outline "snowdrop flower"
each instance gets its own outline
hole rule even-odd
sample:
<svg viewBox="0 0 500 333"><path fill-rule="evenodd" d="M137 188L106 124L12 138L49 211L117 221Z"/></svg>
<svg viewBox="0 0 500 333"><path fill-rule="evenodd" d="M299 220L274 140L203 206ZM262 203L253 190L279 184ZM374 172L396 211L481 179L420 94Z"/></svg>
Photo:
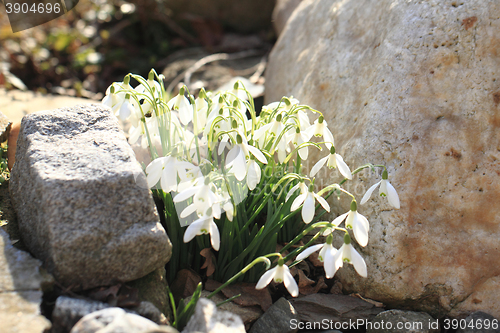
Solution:
<svg viewBox="0 0 500 333"><path fill-rule="evenodd" d="M128 94L127 93L124 101L118 110L115 115L116 115L123 121L124 121L130 117L130 116L136 112L135 109L134 105L130 102L130 95Z"/></svg>
<svg viewBox="0 0 500 333"><path fill-rule="evenodd" d="M330 169L338 167L338 169L343 176L348 179L352 179L352 174L349 168L343 159L341 155L337 154L334 146L332 145L330 149L330 155L327 156L321 159L315 164L311 170L310 175L313 178L317 173L317 172L324 166L325 162Z"/></svg>
<svg viewBox="0 0 500 333"><path fill-rule="evenodd" d="M277 283L283 283L289 292L293 297L297 297L299 293L299 289L297 284L290 272L288 266L284 264L284 261L281 257L278 261L278 265L264 273L257 283L256 288L258 290L265 288L273 279Z"/></svg>
<svg viewBox="0 0 500 333"><path fill-rule="evenodd" d="M231 168L236 178L241 181L245 178L248 169L246 163L246 159L250 157L250 153L258 160L263 164L267 164L267 160L264 155L259 149L252 146L247 143L245 136L238 133L236 136L236 144L228 153L226 159L226 168Z"/></svg>
<svg viewBox="0 0 500 333"><path fill-rule="evenodd" d="M176 191L178 183L177 182L177 176L179 173L180 169L184 168L189 167L190 163L181 161L179 161L175 158L171 156L157 158L150 163L146 168L147 180L148 185L150 188L155 186L161 178L160 184L163 191L166 192Z"/></svg>
<svg viewBox="0 0 500 333"><path fill-rule="evenodd" d="M247 177L246 182L249 190L254 190L259 183L261 178L261 170L259 165L252 156L247 162Z"/></svg>
<svg viewBox="0 0 500 333"><path fill-rule="evenodd" d="M338 250L332 245L333 237L331 233L327 238L325 243L323 244L314 245L308 248L298 255L296 259L298 261L306 259L309 255L319 250L320 250L318 258L321 262L324 262L324 267L326 276L328 279L333 278L336 271L335 261L334 257Z"/></svg>
<svg viewBox="0 0 500 333"><path fill-rule="evenodd" d="M301 194L307 194L308 190L308 188L305 184L304 181L300 181L299 183L292 187L288 193L287 194L285 201L288 201L291 196L299 189Z"/></svg>
<svg viewBox="0 0 500 333"><path fill-rule="evenodd" d="M368 244L368 239L369 223L365 216L362 215L357 212L357 204L354 199L351 203L350 211L341 215L334 219L331 223L337 226L341 224L346 218L345 226L346 224L346 228L352 229L356 240L360 246L364 247ZM331 233L332 229L324 231L324 235Z"/></svg>
<svg viewBox="0 0 500 333"><path fill-rule="evenodd" d="M293 202L290 209L292 211L296 210L303 204L302 210L301 214L304 222L307 224L311 222L314 216L315 210L315 200L318 200L322 207L328 212L330 211L330 207L326 200L312 191L314 186L315 185L311 184L308 191L299 195Z"/></svg>
<svg viewBox="0 0 500 333"><path fill-rule="evenodd" d="M214 217L220 218L220 205L216 205L219 201L218 196L212 191L213 185L209 177L205 176L203 183L200 185L188 188L177 194L173 200L175 203L179 203L193 197L193 203L187 207L181 212L180 217L183 218L189 215L195 211L197 211L200 215L205 214L206 211L211 208Z"/></svg>
<svg viewBox="0 0 500 333"><path fill-rule="evenodd" d="M211 215L206 215L199 219L191 223L186 230L184 234L183 241L186 243L192 240L196 235L210 234L211 243L214 250L218 251L220 247L220 234L217 226L214 221L212 216Z"/></svg>
<svg viewBox="0 0 500 333"><path fill-rule="evenodd" d="M338 268L343 267L344 262L352 264L359 275L363 277L367 277L367 269L366 264L364 260L351 244L351 238L347 232L344 237L344 243L334 256L333 260L335 263L335 270L333 273L334 275Z"/></svg>
<svg viewBox="0 0 500 333"><path fill-rule="evenodd" d="M288 137L288 141L289 141L293 144L295 148L306 142L309 142L310 136L310 135L307 131L303 131L299 128L296 128L293 134L289 135ZM304 147L299 149L298 152L299 155L302 160L306 160L308 157L308 147L306 146Z"/></svg>
<svg viewBox="0 0 500 333"><path fill-rule="evenodd" d="M382 180L370 187L361 200L360 204L366 203L375 189L376 187L380 185L379 191L379 195L387 197L389 204L396 209L400 209L400 202L399 197L394 187L389 183L387 170L384 170L382 176Z"/></svg>
<svg viewBox="0 0 500 333"><path fill-rule="evenodd" d="M148 87L141 83L134 89L137 93L142 94L149 94L152 98L154 100L161 97L161 87L159 83L155 80L154 81L155 76L153 70L151 70L148 75L148 78L147 83ZM151 91L152 89L153 95L150 95Z"/></svg>
<svg viewBox="0 0 500 333"><path fill-rule="evenodd" d="M171 110L177 110L179 115L180 120L183 125L187 125L192 119L193 113L193 109L188 99L184 95L185 89L183 86L180 90L178 95L170 100L167 104Z"/></svg>
<svg viewBox="0 0 500 333"><path fill-rule="evenodd" d="M316 120L315 120L314 124L310 126L310 127L306 130L310 132L311 136L313 135L317 137L321 137L321 135L326 143L324 144L329 148L334 145L334 140L333 136L331 132L328 128L327 126L327 122L325 121L323 116L321 116Z"/></svg>

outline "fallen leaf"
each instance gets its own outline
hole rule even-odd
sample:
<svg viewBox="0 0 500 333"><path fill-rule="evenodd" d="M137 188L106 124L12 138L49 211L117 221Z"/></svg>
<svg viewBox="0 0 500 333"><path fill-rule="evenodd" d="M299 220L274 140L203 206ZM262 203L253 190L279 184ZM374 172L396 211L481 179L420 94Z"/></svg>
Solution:
<svg viewBox="0 0 500 333"><path fill-rule="evenodd" d="M234 299L233 302L239 305L244 306L250 306L257 305L261 307L264 312L272 305L272 299L267 287L261 290L255 290L255 284L251 283L237 283L228 286L222 289L222 293L223 293L225 297L229 298L239 294L241 294L241 296Z"/></svg>
<svg viewBox="0 0 500 333"><path fill-rule="evenodd" d="M299 280L298 286L301 288L311 285L315 283L315 281L308 278L302 270L298 270Z"/></svg>
<svg viewBox="0 0 500 333"><path fill-rule="evenodd" d="M212 275L215 271L215 257L212 251L210 250L213 248L206 248L200 251L200 255L204 257L205 258L205 262L204 263L201 267L201 269L207 269L206 273L207 277Z"/></svg>
<svg viewBox="0 0 500 333"><path fill-rule="evenodd" d="M300 294L305 295L315 294L319 292L322 289L327 287L326 283L324 281L324 277L320 277L318 281L315 286L313 286L309 285L301 288L299 286L299 290Z"/></svg>
<svg viewBox="0 0 500 333"><path fill-rule="evenodd" d="M319 254L317 252L313 252L308 258L311 263L316 267L323 267L323 262L320 261L318 257L319 257Z"/></svg>
<svg viewBox="0 0 500 333"><path fill-rule="evenodd" d="M195 272L189 269L183 269L178 272L176 277L172 283L170 287L175 300L177 303L181 299L191 296L194 292L198 284L202 281L199 275Z"/></svg>
<svg viewBox="0 0 500 333"><path fill-rule="evenodd" d="M120 289L117 296L116 303L117 304L113 304L114 306L121 307L134 307L139 306L141 302L139 298L139 292L137 288L130 287L126 285L123 285Z"/></svg>
<svg viewBox="0 0 500 333"><path fill-rule="evenodd" d="M107 303L116 300L119 290L120 290L121 284L120 284L109 287L101 287L94 290L90 292L89 297L90 298L98 301Z"/></svg>
<svg viewBox="0 0 500 333"><path fill-rule="evenodd" d="M331 286L330 293L333 294L342 294L342 289L343 287L340 281L336 281L332 287Z"/></svg>

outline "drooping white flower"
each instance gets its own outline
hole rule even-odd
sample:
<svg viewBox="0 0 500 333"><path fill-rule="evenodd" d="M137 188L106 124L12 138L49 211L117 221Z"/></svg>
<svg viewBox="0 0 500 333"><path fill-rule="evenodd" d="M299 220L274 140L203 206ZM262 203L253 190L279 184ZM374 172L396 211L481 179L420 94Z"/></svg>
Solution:
<svg viewBox="0 0 500 333"><path fill-rule="evenodd" d="M172 110L177 110L179 117L180 121L183 125L187 125L191 121L193 117L193 108L190 103L188 99L184 95L184 88L181 88L178 95L173 98L167 103L168 107Z"/></svg>
<svg viewBox="0 0 500 333"><path fill-rule="evenodd" d="M205 215L201 218L191 223L186 230L184 234L183 241L186 243L192 240L196 235L210 234L211 242L212 246L214 250L218 251L220 247L220 234L217 226L214 221L212 216Z"/></svg>
<svg viewBox="0 0 500 333"><path fill-rule="evenodd" d="M203 183L197 186L195 186L185 189L177 194L173 200L176 204L177 203L181 202L193 197L193 203L181 212L180 217L184 218L192 213L192 212L197 211L199 215L207 214L206 213L210 208L215 215L209 214L216 217L220 217L220 205L215 205L220 201L218 197L213 190L214 186L209 177L205 176Z"/></svg>
<svg viewBox="0 0 500 333"><path fill-rule="evenodd" d="M313 185L310 185L309 190L305 193L300 194L293 202L290 209L292 211L296 210L303 204L302 210L301 214L304 222L307 224L311 222L314 216L315 212L315 201L316 199L327 212L330 212L330 207L326 200L317 194L313 192Z"/></svg>
<svg viewBox="0 0 500 333"><path fill-rule="evenodd" d="M325 243L323 244L314 245L308 248L298 255L296 259L298 261L303 260L316 251L320 250L318 257L319 260L324 263L324 267L327 278L332 278L336 271L335 267L335 263L334 256L337 252L337 250L332 244L333 236L330 234L327 238Z"/></svg>
<svg viewBox="0 0 500 333"><path fill-rule="evenodd" d="M146 168L147 180L148 185L150 188L156 185L161 178L160 184L163 191L167 192L176 191L178 183L177 179L180 169L184 168L189 167L190 163L189 162L179 161L175 158L171 156L166 156L157 158L150 163Z"/></svg>
<svg viewBox="0 0 500 333"><path fill-rule="evenodd" d="M247 176L246 180L247 184L249 190L254 190L259 183L261 178L261 170L259 164L252 158L250 158L247 162Z"/></svg>
<svg viewBox="0 0 500 333"><path fill-rule="evenodd" d="M376 187L380 185L379 191L379 195L387 197L389 204L396 209L400 209L400 202L399 197L394 187L389 183L388 179L388 175L385 169L382 175L382 180L375 184L370 187L361 200L360 204L366 203L375 189Z"/></svg>
<svg viewBox="0 0 500 333"><path fill-rule="evenodd" d="M328 129L327 122L325 121L323 116L320 116L307 130L311 135L312 136L313 135L317 137L323 137L326 147L330 149L334 144L334 139L332 134L330 130Z"/></svg>
<svg viewBox="0 0 500 333"><path fill-rule="evenodd" d="M351 207L349 212L343 214L334 219L331 223L336 226L340 225L346 218L345 224L346 228L352 229L356 240L360 246L364 247L367 245L368 241L369 223L365 216L362 215L357 212L357 203L353 200L351 203ZM331 229L324 231L324 235L331 233Z"/></svg>
<svg viewBox="0 0 500 333"><path fill-rule="evenodd" d="M335 263L335 268L332 277L338 269L338 268L343 267L344 262L352 264L359 275L363 277L367 277L367 267L365 261L352 245L349 234L346 233L344 237L344 243L334 256L333 260ZM328 272L327 275L333 272Z"/></svg>
<svg viewBox="0 0 500 333"><path fill-rule="evenodd" d="M332 145L330 149L330 155L327 156L321 159L315 164L311 170L310 175L313 178L317 173L324 165L326 163L329 168L337 168L344 177L348 179L352 179L352 174L349 168L343 159L341 155L337 154L335 151L335 147Z"/></svg>
<svg viewBox="0 0 500 333"><path fill-rule="evenodd" d="M299 128L295 128L297 129L292 129L293 133L288 135L288 141L292 143L294 146L294 148L296 148L302 144L306 142L309 142L310 138L310 133ZM306 146L299 149L298 152L299 155L302 160L306 160L308 157L309 148Z"/></svg>
<svg viewBox="0 0 500 333"><path fill-rule="evenodd" d="M305 184L304 181L300 181L299 183L292 187L288 193L287 194L285 201L288 201L291 196L299 189L300 189L300 194L305 194L308 192L308 188Z"/></svg>
<svg viewBox="0 0 500 333"><path fill-rule="evenodd" d="M283 259L279 259L277 266L265 272L261 277L257 283L256 288L258 290L265 288L273 279L277 283L283 283L289 292L293 297L297 297L299 293L299 289L297 284L290 272L288 266L283 263Z"/></svg>
<svg viewBox="0 0 500 333"><path fill-rule="evenodd" d="M252 146L247 143L245 136L238 133L236 136L236 143L232 149L228 153L226 157L226 168L231 168L236 178L240 181L244 179L247 174L248 169L246 164L247 158L250 158L250 153L258 160L263 164L267 164L267 160L263 153L259 149Z"/></svg>

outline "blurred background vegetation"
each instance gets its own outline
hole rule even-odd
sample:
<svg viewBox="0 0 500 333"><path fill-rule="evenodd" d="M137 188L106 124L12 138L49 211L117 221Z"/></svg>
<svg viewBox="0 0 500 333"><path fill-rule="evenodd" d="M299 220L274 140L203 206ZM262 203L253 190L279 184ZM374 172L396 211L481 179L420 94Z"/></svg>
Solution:
<svg viewBox="0 0 500 333"><path fill-rule="evenodd" d="M101 99L107 87L114 81L121 81L124 75L131 72L146 76L151 68L165 73L168 79L173 79L202 58L214 53L240 53L242 58L247 58L241 51L250 50L247 56L256 56L260 59L267 54L275 38L271 24L271 15L275 0L188 0L184 1L172 0L80 0L74 9L59 18L42 25L16 33L12 32L4 9L0 9L0 86L8 89L23 88L38 92ZM233 68L234 76L240 73L254 74L259 60ZM191 61L178 66L171 65L187 59ZM251 66L245 71L245 66Z"/></svg>

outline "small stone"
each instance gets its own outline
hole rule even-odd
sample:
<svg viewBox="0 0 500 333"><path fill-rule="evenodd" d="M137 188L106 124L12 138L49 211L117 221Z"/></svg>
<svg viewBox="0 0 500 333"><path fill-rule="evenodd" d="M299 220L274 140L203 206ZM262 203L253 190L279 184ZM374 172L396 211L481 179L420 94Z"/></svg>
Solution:
<svg viewBox="0 0 500 333"><path fill-rule="evenodd" d="M433 318L428 314L423 312L417 312L397 310L388 310L390 311L385 311L379 314L371 321L367 323L367 333L436 333L440 332L438 325L438 321Z"/></svg>
<svg viewBox="0 0 500 333"><path fill-rule="evenodd" d="M371 304L358 298L352 297L346 295L324 294L313 294L303 297L296 298L289 300L298 313L301 320L305 322L320 322L326 320L335 322L354 321L374 318L378 314L384 310L379 308Z"/></svg>
<svg viewBox="0 0 500 333"><path fill-rule="evenodd" d="M460 328L456 331L458 333L500 333L500 321L496 318L484 312L480 311L475 311L465 318L465 323L464 328ZM459 319L458 323L460 327L461 323ZM449 323L452 324L452 322Z"/></svg>
<svg viewBox="0 0 500 333"><path fill-rule="evenodd" d="M8 138L12 123L4 114L0 112L0 143L4 142Z"/></svg>
<svg viewBox="0 0 500 333"><path fill-rule="evenodd" d="M245 326L246 331L249 331L253 323L261 317L264 313L259 306L243 306L239 305L232 301L230 301L218 306L218 310L226 311L234 314L240 317L243 322ZM216 304L220 304L228 299L222 293L218 293L209 299ZM205 298L212 292L204 290L201 293L201 297ZM191 296L185 299L185 303L187 304L191 298Z"/></svg>
<svg viewBox="0 0 500 333"><path fill-rule="evenodd" d="M142 333L154 331L160 329L160 326L149 320L138 315L125 312L124 309L113 307L94 312L85 316L71 329L70 333Z"/></svg>
<svg viewBox="0 0 500 333"><path fill-rule="evenodd" d="M143 304L144 301L152 303L158 310L166 316L169 321L172 319L172 314L169 297L167 291L168 284L166 278L166 272L164 267L162 267L139 279L126 283L127 286L138 289L139 297ZM144 316L158 323L158 321L144 314Z"/></svg>
<svg viewBox="0 0 500 333"><path fill-rule="evenodd" d="M20 232L29 251L43 261L45 266L62 285L77 290L135 280L165 265L171 255L171 244L161 224L143 173L118 125L118 121L109 108L101 105L82 105L69 108L27 114L23 119L17 143L16 162L11 174L10 189L13 204L18 216Z"/></svg>
<svg viewBox="0 0 500 333"><path fill-rule="evenodd" d="M0 324L2 333L42 333L46 329L50 328L51 324L40 312L40 305L42 301L42 290L47 290L54 282L52 277L43 271L40 261L35 259L28 253L15 248L11 244L9 237L4 230L0 228Z"/></svg>
<svg viewBox="0 0 500 333"><path fill-rule="evenodd" d="M53 325L52 330L53 333L64 333L70 331L79 320L85 316L94 312L110 307L108 304L96 301L72 298L64 296L57 297L57 300L52 315L52 321Z"/></svg>
<svg viewBox="0 0 500 333"><path fill-rule="evenodd" d="M237 332L246 333L243 322L239 316L225 311L218 311L215 303L205 298L200 298L195 308L195 312L182 332L187 333L195 332L200 333L239 333Z"/></svg>
<svg viewBox="0 0 500 333"><path fill-rule="evenodd" d="M276 302L255 322L250 331L250 333L258 333L262 332L271 333L286 333L297 332L298 329L292 330L291 327L291 322L299 323L300 320L297 312L289 301L282 297Z"/></svg>

